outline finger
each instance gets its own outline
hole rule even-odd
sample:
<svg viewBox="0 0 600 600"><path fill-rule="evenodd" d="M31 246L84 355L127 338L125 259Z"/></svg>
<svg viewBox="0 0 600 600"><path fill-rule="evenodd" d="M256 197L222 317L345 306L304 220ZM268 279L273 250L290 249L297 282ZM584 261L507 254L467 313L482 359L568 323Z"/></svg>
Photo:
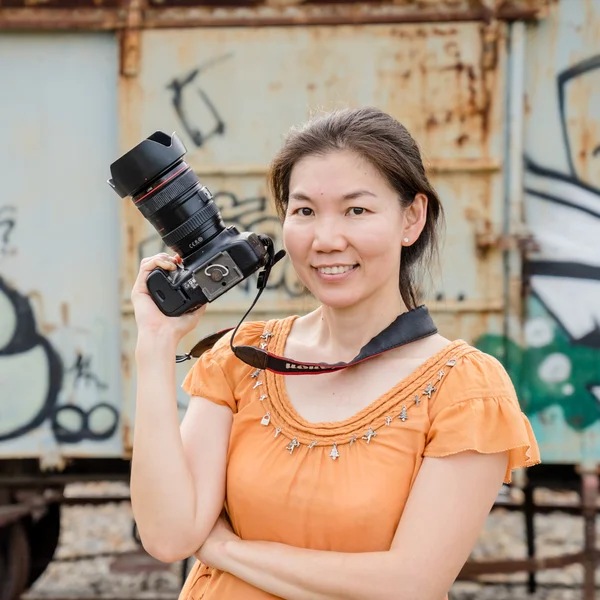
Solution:
<svg viewBox="0 0 600 600"><path fill-rule="evenodd" d="M147 293L146 280L150 272L159 267L168 271L175 270L176 266L173 260L165 254L159 254L149 258L146 262L142 261L140 268L133 287L133 292Z"/></svg>

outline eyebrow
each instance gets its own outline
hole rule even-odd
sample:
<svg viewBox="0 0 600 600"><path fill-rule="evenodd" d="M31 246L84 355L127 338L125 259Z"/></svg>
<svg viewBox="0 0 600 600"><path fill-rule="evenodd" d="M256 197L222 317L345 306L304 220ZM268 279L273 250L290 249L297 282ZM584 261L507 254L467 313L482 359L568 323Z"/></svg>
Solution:
<svg viewBox="0 0 600 600"><path fill-rule="evenodd" d="M358 198L362 196L368 196L375 197L377 195L367 190L362 189L350 192L342 196L342 200L353 200ZM289 195L289 199L312 202L311 198L305 194L301 192L295 192Z"/></svg>

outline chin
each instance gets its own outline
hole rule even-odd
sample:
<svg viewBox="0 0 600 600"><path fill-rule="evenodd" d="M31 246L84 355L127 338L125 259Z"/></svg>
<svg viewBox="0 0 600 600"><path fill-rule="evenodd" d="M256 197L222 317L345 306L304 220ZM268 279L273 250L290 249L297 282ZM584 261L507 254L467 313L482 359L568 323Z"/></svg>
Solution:
<svg viewBox="0 0 600 600"><path fill-rule="evenodd" d="M340 290L338 293L322 292L312 292L314 297L324 306L334 309L345 309L350 308L360 303L364 298L354 293L348 292L344 292Z"/></svg>

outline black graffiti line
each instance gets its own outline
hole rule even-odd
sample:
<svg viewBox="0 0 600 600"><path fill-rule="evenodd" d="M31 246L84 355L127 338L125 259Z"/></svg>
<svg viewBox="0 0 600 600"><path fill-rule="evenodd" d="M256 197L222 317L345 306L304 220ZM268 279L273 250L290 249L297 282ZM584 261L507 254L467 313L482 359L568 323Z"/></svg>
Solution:
<svg viewBox="0 0 600 600"><path fill-rule="evenodd" d="M62 443L76 443L87 439L95 441L103 441L108 439L113 436L116 431L119 421L119 414L115 407L106 403L98 403L86 412L81 407L74 405L64 405L56 408L52 417L52 429L56 439ZM92 414L101 409L108 410L113 417L112 424L102 432L95 432L90 428L89 423ZM76 414L80 418L82 426L78 429L67 429L59 423L59 413L71 412Z"/></svg>
<svg viewBox="0 0 600 600"><path fill-rule="evenodd" d="M225 215L223 218L228 221L235 221L235 224L241 225L247 227L244 223L249 223L256 222L255 219L262 219L261 213L264 213L267 206L267 200L265 196L252 197L239 201L236 195L230 192L218 192L214 197L215 201L222 197L226 197L232 199L232 204L224 206L219 206L220 212ZM244 219L252 215L259 215L248 222ZM275 221L279 224L279 221L273 216L263 217ZM234 209L243 209L238 211Z"/></svg>
<svg viewBox="0 0 600 600"><path fill-rule="evenodd" d="M10 238L10 236L15 228L16 222L14 219L6 219L1 221L0 222L0 227L4 230L2 233L2 242L4 246L8 246Z"/></svg>
<svg viewBox="0 0 600 600"><path fill-rule="evenodd" d="M531 275L561 278L578 279L593 280L600 281L600 267L581 263L557 261L528 260L526 265L527 273Z"/></svg>
<svg viewBox="0 0 600 600"><path fill-rule="evenodd" d="M230 53L213 59L207 62L193 70L186 76L180 79L175 78L165 87L173 91L172 104L186 132L197 147L201 147L210 139L216 135L223 135L225 132L225 124L218 112L214 104L205 92L200 87L196 90L199 96L204 102L215 120L216 124L214 128L205 135L198 128L193 126L183 105L183 92L184 88L194 82L197 76L211 67L229 58L234 55Z"/></svg>
<svg viewBox="0 0 600 600"><path fill-rule="evenodd" d="M78 354L74 365L66 371L68 373L75 372L75 381L79 381L82 379L86 381L92 381L98 389L108 389L108 385L100 381L97 375L90 371L91 363L91 358L80 354Z"/></svg>
<svg viewBox="0 0 600 600"><path fill-rule="evenodd" d="M595 195L599 195L600 191L597 187L595 187L568 174L566 174L541 166L528 155L524 155L524 161L525 169L535 175L538 175L544 178L552 179L564 182L578 187Z"/></svg>
<svg viewBox="0 0 600 600"><path fill-rule="evenodd" d="M566 113L566 87L569 81L590 71L600 68L600 55L596 55L582 61L559 73L557 77L558 94L559 110L563 136L567 152L567 158L569 163L569 167L572 177L577 177L574 161L572 156L570 140L569 141Z"/></svg>
<svg viewBox="0 0 600 600"><path fill-rule="evenodd" d="M50 416L57 401L59 392L62 386L63 374L63 365L60 357L48 340L37 332L34 315L28 298L8 287L0 277L0 292L5 294L14 307L17 318L17 329L13 338L0 352L0 361L3 356L13 356L25 352L38 346L42 347L48 362L48 384L44 401L38 413L28 422L15 429L4 434L0 434L0 442L19 437L38 427ZM19 402L20 398L4 400Z"/></svg>
<svg viewBox="0 0 600 600"><path fill-rule="evenodd" d="M525 193L534 196L538 197L556 204L562 205L582 212L596 218L600 218L600 212L597 212L587 207L582 206L572 202L545 192L538 191L531 188L525 187Z"/></svg>

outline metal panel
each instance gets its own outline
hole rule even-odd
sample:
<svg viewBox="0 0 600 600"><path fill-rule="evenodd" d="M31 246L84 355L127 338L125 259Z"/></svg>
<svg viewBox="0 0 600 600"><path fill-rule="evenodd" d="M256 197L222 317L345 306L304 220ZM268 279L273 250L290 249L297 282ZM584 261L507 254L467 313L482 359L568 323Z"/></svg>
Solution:
<svg viewBox="0 0 600 600"><path fill-rule="evenodd" d="M269 232L279 241L279 224L268 201L264 178L267 165L281 144L282 136L291 126L305 120L315 109L374 104L399 118L420 142L447 213L447 234L441 257L441 285L429 291L432 306L446 335L472 340L491 329L501 330L504 309L501 237L503 230L503 182L500 170L504 152L504 25L498 24L455 23L448 25L351 26L296 28L195 29L172 31L144 31L141 35L141 63L138 77L122 78L120 102L121 149L125 151L156 130L178 131L188 148L187 160L213 192L226 220L246 229ZM123 301L124 313L132 319L128 296L141 257L161 250L160 239L128 200L123 206L125 251ZM303 296L289 264L282 264L273 275L273 286L260 301L255 318L307 311L315 302ZM235 322L255 294L253 284L230 291L209 308L198 335ZM192 337L182 345L189 348Z"/></svg>
<svg viewBox="0 0 600 600"><path fill-rule="evenodd" d="M119 258L118 200L106 184L106 168L117 152L117 47L113 34L4 34L0 36L0 128L4 136L0 150L0 179L3 183L0 204L0 458L38 456L44 465L60 464L66 456L118 456L123 453L119 418L121 395L118 286Z"/></svg>
<svg viewBox="0 0 600 600"><path fill-rule="evenodd" d="M523 344L491 337L482 345L502 355L502 349L510 348L510 372L517 383L524 408L531 419L545 462L598 464L600 457L600 160L599 154L600 122L600 2L596 0L557 3L548 19L531 28L527 34L525 165L524 190L525 219L535 243L525 262L524 290L528 295Z"/></svg>
<svg viewBox="0 0 600 600"><path fill-rule="evenodd" d="M0 29L64 29L111 30L149 28L294 26L326 25L478 21L490 23L496 20L537 19L543 16L551 0L504 0L500 2L485 0L370 0L363 1L357 0L178 0L166 2L162 0L46 0L38 6L28 0L0 0Z"/></svg>

